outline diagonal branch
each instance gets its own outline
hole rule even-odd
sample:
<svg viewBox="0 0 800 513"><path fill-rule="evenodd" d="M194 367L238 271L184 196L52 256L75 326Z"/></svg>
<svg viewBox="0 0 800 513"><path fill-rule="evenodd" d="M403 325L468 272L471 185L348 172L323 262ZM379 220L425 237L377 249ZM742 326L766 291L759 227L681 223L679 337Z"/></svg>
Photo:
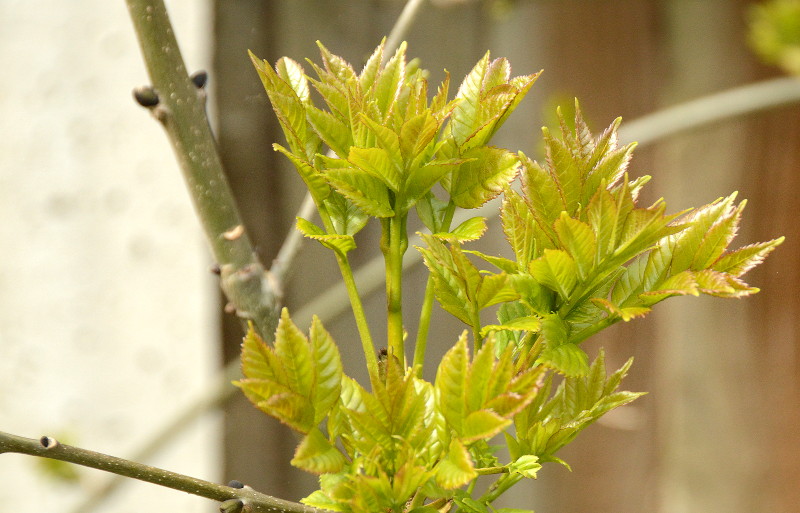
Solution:
<svg viewBox="0 0 800 513"><path fill-rule="evenodd" d="M116 457L62 444L50 437L44 436L38 440L26 438L6 433L0 431L0 453L16 453L49 458L93 468L171 488L231 505L233 510L256 512L283 513L322 513L318 509L272 497L255 491L247 487L235 488L218 484Z"/></svg>
<svg viewBox="0 0 800 513"><path fill-rule="evenodd" d="M177 157L196 210L209 244L220 269L222 288L239 318L252 320L262 336L269 337L277 326L277 311L280 300L279 288L259 261L239 215L221 163L205 110L205 93L194 84L187 73L163 0L126 0L129 11L153 87L137 93L137 99L142 105L147 106L164 127Z"/></svg>

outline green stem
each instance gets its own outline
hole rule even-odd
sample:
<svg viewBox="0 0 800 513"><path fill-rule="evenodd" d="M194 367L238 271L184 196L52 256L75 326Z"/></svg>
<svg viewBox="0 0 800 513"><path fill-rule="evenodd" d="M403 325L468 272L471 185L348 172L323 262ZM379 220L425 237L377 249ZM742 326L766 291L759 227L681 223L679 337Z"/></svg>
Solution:
<svg viewBox="0 0 800 513"><path fill-rule="evenodd" d="M424 298L421 310L414 352L413 366L417 369L417 376L421 378L422 376L426 350L427 340L432 314L432 309L435 297L434 283L431 275L429 275L427 280Z"/></svg>
<svg viewBox="0 0 800 513"><path fill-rule="evenodd" d="M348 294L359 333L370 379L373 389L378 382L378 366L374 343L372 339L362 301L355 282L352 269L346 256L336 253L337 262L339 266Z"/></svg>
<svg viewBox="0 0 800 513"><path fill-rule="evenodd" d="M49 458L101 470L174 489L217 501L240 500L248 512L321 513L321 510L265 495L248 488L233 488L116 457L62 444L50 437L43 437L38 440L30 439L7 433L0 432L0 453L16 453Z"/></svg>
<svg viewBox="0 0 800 513"><path fill-rule="evenodd" d="M620 321L621 317L606 317L606 318L580 331L574 336L570 338L570 342L578 344L595 334Z"/></svg>
<svg viewBox="0 0 800 513"><path fill-rule="evenodd" d="M424 502L427 497L422 491L421 489L418 489L407 508L407 511L410 511L416 508L423 506Z"/></svg>
<svg viewBox="0 0 800 513"><path fill-rule="evenodd" d="M402 311L402 296L403 256L408 245L406 227L407 214L382 220L383 233L381 244L386 264L387 329L387 344L390 352L402 361L405 360L403 336L404 338Z"/></svg>
<svg viewBox="0 0 800 513"><path fill-rule="evenodd" d="M354 277L351 265L346 254L334 251L351 306L361 341L371 384L375 387L379 377L377 358L374 344L361 298ZM328 211L325 205L320 203L317 207L320 217L328 233L336 233Z"/></svg>
<svg viewBox="0 0 800 513"><path fill-rule="evenodd" d="M472 320L472 327L471 325L475 347L475 352L481 349L483 343L483 339L480 333L481 329L480 312L476 309L473 313Z"/></svg>
<svg viewBox="0 0 800 513"><path fill-rule="evenodd" d="M435 294L434 282L430 274L426 284L425 294L420 314L414 353L413 365L417 370L417 376L422 377L424 363L427 343L427 339L430 325ZM443 231L449 231L452 220L455 210L455 205L451 199L443 217L442 226Z"/></svg>
<svg viewBox="0 0 800 513"><path fill-rule="evenodd" d="M483 502L491 503L513 486L521 480L523 476L519 474L504 474L498 478L481 497L478 501Z"/></svg>

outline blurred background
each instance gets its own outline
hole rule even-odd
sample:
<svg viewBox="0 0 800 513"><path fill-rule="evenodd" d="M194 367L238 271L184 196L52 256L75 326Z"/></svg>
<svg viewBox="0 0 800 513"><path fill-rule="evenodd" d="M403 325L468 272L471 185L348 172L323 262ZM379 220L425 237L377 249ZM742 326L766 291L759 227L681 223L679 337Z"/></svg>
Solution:
<svg viewBox="0 0 800 513"><path fill-rule="evenodd" d="M46 434L99 451L127 457L149 442L167 422L212 389L221 365L239 356L240 324L223 313L211 262L168 142L157 123L131 100L130 90L148 81L123 1L0 0L0 322L0 430L34 438ZM560 454L574 469L546 464L537 481L520 484L501 504L547 512L794 512L800 502L800 337L795 320L800 311L800 246L796 229L800 206L800 107L797 103L705 125L641 146L634 154L631 175L653 174L643 204L665 196L670 212L704 204L735 190L749 202L735 247L784 235L788 240L746 279L763 291L748 299L682 298L669 300L646 319L616 326L585 346L591 353L603 346L614 369L632 355L637 358L624 388L651 393L589 429ZM783 69L762 63L748 43L748 24L756 3L742 0L432 0L425 3L405 39L437 85L447 69L456 85L486 51L509 58L515 76L546 70L494 143L531 154L540 152L540 126L553 123L556 104L569 108L577 96L590 126L598 133L620 115L626 122L684 101L786 74ZM359 68L394 23L405 3L398 0L266 0L166 1L188 68L209 70L209 108L227 172L261 259L269 265L292 224L304 193L301 181L270 145L283 137L246 51L274 62L279 56L318 60L317 39ZM271 495L297 501L315 488L315 479L287 465L297 441L292 433L236 395L181 429L149 463L223 483L235 478ZM25 456L0 455L0 505L28 501L31 511L71 512L107 481L103 473L44 463ZM128 483L102 504L85 512L216 511L215 503L140 483ZM288 286L286 305L295 312L335 284L338 273L331 255L307 243ZM325 323L342 346L354 340L345 365L351 375L364 376L352 319L347 313ZM430 357L439 357L463 328L436 308ZM411 312L424 284L423 268L411 269L406 297ZM493 220L483 247L504 247L498 221ZM384 309L380 290L365 302L376 316ZM356 266L375 256L355 251ZM800 23L784 26L800 40Z"/></svg>

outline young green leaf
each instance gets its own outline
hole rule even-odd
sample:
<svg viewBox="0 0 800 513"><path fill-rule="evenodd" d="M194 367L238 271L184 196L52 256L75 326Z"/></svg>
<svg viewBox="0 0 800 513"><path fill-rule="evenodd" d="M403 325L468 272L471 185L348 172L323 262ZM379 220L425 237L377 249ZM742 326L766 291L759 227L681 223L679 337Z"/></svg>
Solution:
<svg viewBox="0 0 800 513"><path fill-rule="evenodd" d="M341 452L326 439L319 429L313 428L303 439L296 449L294 456L290 463L294 466L301 469L314 474L334 473L338 472L344 467L345 459Z"/></svg>
<svg viewBox="0 0 800 513"><path fill-rule="evenodd" d="M476 147L464 153L462 157L466 160L451 177L448 189L454 203L461 208L477 208L500 194L503 190L517 175L519 168L519 162L516 155L506 150L492 147Z"/></svg>
<svg viewBox="0 0 800 513"><path fill-rule="evenodd" d="M453 439L446 454L445 458L441 460L435 469L435 479L437 484L445 489L455 489L468 483L477 477L473 462L467 450L461 442L456 439Z"/></svg>
<svg viewBox="0 0 800 513"><path fill-rule="evenodd" d="M327 416L339 397L342 377L341 359L335 344L316 317L312 321L311 342L307 339L291 320L288 311L284 308L277 328L274 348L269 346L250 328L243 345L243 379L236 383L257 407L300 432L307 434Z"/></svg>
<svg viewBox="0 0 800 513"><path fill-rule="evenodd" d="M566 251L560 250L544 249L543 256L529 263L529 268L530 274L541 284L555 291L564 299L569 298L571 293L577 282L577 266L574 261Z"/></svg>
<svg viewBox="0 0 800 513"><path fill-rule="evenodd" d="M338 253L343 256L356 247L355 239L350 235L346 235L326 234L324 230L315 225L309 221L301 218L297 218L297 228L305 237L316 240L326 247Z"/></svg>

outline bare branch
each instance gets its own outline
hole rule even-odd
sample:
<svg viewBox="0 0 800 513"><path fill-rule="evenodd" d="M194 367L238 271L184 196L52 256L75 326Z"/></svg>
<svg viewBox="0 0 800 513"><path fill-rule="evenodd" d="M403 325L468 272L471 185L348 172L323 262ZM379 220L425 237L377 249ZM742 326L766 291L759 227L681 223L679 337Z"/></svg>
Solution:
<svg viewBox="0 0 800 513"><path fill-rule="evenodd" d="M262 336L271 337L277 322L277 310L280 299L270 280L270 276L259 261L239 215L230 189L226 179L205 110L205 96L199 76L193 79L187 73L163 0L126 0L152 85L134 92L137 102L147 107L163 126L174 149L207 239L220 269L222 289L239 317L253 321Z"/></svg>
<svg viewBox="0 0 800 513"><path fill-rule="evenodd" d="M101 470L170 488L221 502L239 499L248 511L270 513L322 513L318 509L272 497L255 491L248 487L235 488L218 484L135 462L112 456L62 444L52 437L44 436L38 440L26 438L0 431L0 453L17 453L49 458Z"/></svg>

